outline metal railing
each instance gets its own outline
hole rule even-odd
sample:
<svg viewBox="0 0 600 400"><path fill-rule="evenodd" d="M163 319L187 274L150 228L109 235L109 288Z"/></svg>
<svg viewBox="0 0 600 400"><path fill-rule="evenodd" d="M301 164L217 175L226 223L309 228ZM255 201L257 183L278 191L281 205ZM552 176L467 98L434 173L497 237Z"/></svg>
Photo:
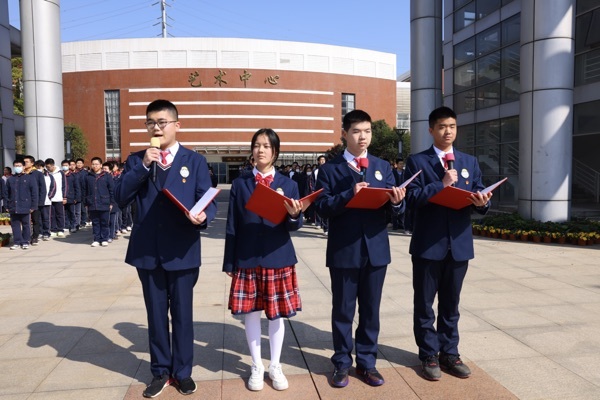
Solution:
<svg viewBox="0 0 600 400"><path fill-rule="evenodd" d="M600 203L600 173L584 163L573 158L573 185L576 185L586 192L593 196L596 203Z"/></svg>

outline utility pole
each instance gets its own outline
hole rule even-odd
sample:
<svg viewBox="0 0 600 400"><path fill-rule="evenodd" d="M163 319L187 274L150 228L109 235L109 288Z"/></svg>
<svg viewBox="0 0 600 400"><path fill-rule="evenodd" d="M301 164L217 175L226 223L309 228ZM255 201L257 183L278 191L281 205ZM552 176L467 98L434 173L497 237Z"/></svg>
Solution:
<svg viewBox="0 0 600 400"><path fill-rule="evenodd" d="M166 0L161 0L161 4L162 22L162 37L165 38L167 37L167 23L166 4Z"/></svg>

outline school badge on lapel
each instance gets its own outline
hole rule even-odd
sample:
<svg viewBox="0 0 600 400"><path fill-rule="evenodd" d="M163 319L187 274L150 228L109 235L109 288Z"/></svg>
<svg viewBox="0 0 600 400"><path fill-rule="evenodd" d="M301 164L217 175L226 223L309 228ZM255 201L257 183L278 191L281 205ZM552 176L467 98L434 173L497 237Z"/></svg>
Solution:
<svg viewBox="0 0 600 400"><path fill-rule="evenodd" d="M464 168L461 171L461 176L466 179L470 177L468 170Z"/></svg>
<svg viewBox="0 0 600 400"><path fill-rule="evenodd" d="M185 166L183 166L180 171L180 174L182 177L183 178L182 181L184 184L186 181L186 179L189 175L189 171L187 167Z"/></svg>
<svg viewBox="0 0 600 400"><path fill-rule="evenodd" d="M283 189L279 187L279 188L276 189L276 192L281 195L282 195L283 197L284 193Z"/></svg>
<svg viewBox="0 0 600 400"><path fill-rule="evenodd" d="M378 181L382 181L383 177L381 172L378 170L377 170L374 175L375 177Z"/></svg>

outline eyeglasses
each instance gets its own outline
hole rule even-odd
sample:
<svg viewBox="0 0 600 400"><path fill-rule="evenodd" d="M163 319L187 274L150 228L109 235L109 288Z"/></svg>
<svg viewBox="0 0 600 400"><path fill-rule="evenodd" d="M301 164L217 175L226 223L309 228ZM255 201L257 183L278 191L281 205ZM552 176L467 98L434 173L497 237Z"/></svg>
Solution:
<svg viewBox="0 0 600 400"><path fill-rule="evenodd" d="M144 123L146 127L149 130L153 130L158 124L159 129L164 129L168 124L173 123L178 121L169 121L163 120L157 121L149 120Z"/></svg>

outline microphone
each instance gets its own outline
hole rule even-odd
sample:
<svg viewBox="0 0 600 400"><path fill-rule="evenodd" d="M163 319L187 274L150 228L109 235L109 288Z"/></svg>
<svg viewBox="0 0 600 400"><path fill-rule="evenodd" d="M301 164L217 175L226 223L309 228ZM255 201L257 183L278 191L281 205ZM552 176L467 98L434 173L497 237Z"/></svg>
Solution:
<svg viewBox="0 0 600 400"><path fill-rule="evenodd" d="M366 174L369 163L369 162L368 158L364 157L360 157L362 158L358 158L358 162L357 163L359 168L360 168L362 176L361 177L361 182L365 182L366 178Z"/></svg>
<svg viewBox="0 0 600 400"><path fill-rule="evenodd" d="M151 175L152 182L156 182L157 170L157 162L153 161L151 165L151 169L152 177ZM160 139L157 137L152 137L150 141L150 147L155 148L160 148Z"/></svg>
<svg viewBox="0 0 600 400"><path fill-rule="evenodd" d="M454 160L455 162L454 154L452 153L447 153L445 156L446 163L448 168L448 170L453 169L454 169ZM454 183L450 186L455 186L455 183Z"/></svg>
<svg viewBox="0 0 600 400"><path fill-rule="evenodd" d="M449 170L450 169L454 169L454 160L455 162L454 154L452 153L447 153L445 156L446 162Z"/></svg>

